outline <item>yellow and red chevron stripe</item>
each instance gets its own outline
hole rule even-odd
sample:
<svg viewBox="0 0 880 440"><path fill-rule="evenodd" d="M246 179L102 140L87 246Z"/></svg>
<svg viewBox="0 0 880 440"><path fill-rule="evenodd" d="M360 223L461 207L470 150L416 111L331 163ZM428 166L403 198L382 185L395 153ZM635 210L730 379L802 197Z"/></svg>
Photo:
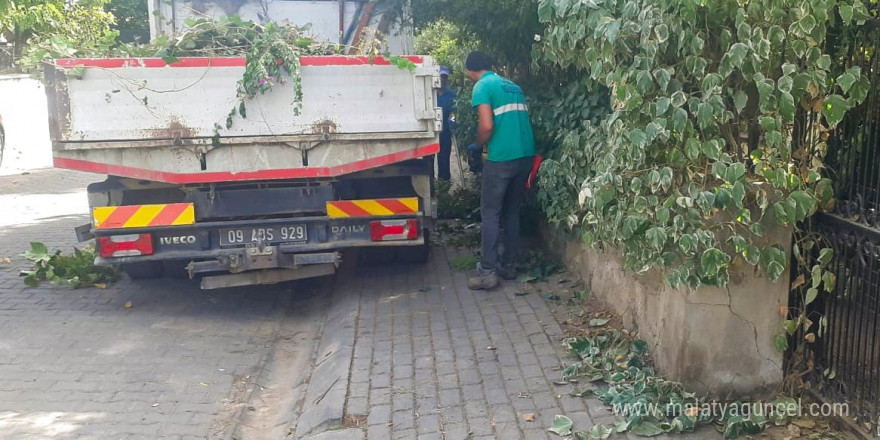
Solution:
<svg viewBox="0 0 880 440"><path fill-rule="evenodd" d="M379 199L357 200L335 201L327 202L326 206L328 216L332 218L353 217L382 216L402 215L419 213L419 198L395 198L393 199Z"/></svg>
<svg viewBox="0 0 880 440"><path fill-rule="evenodd" d="M194 207L193 203L176 203L170 204L135 205L99 207L93 208L93 223L96 229L134 228L143 227L187 225L195 224Z"/></svg>

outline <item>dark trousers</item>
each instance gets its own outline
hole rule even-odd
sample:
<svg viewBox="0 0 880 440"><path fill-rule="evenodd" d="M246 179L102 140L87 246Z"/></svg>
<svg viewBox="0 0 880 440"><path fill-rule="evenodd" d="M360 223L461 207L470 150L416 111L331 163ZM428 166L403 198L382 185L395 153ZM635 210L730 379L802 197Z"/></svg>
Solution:
<svg viewBox="0 0 880 440"><path fill-rule="evenodd" d="M526 157L514 160L499 162L486 161L483 165L481 203L482 231L482 253L481 268L485 270L494 270L503 265L512 264L518 251L520 222L519 210L526 190L525 185L531 170L533 157ZM499 239L503 240L504 254L499 258ZM502 238L500 229L504 230Z"/></svg>
<svg viewBox="0 0 880 440"><path fill-rule="evenodd" d="M452 132L446 133L441 132L440 139L440 149L437 158L438 167L437 165L439 179L446 181L451 180L450 165L450 160L452 144Z"/></svg>

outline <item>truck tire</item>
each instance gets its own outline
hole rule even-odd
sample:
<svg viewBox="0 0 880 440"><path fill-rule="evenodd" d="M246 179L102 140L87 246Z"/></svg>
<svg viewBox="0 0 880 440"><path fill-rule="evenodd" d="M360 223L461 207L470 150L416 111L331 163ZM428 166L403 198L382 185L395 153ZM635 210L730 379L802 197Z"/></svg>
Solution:
<svg viewBox="0 0 880 440"><path fill-rule="evenodd" d="M430 231L425 228L424 233L425 244L417 246L402 246L397 248L397 262L403 264L423 264L428 261L430 253Z"/></svg>
<svg viewBox="0 0 880 440"><path fill-rule="evenodd" d="M366 247L362 248L358 260L359 265L366 267L371 267L389 265L395 262L397 254L397 249L394 247L386 247Z"/></svg>
<svg viewBox="0 0 880 440"><path fill-rule="evenodd" d="M162 262L164 275L165 277L175 279L190 279L189 273L187 270L188 260L171 260Z"/></svg>
<svg viewBox="0 0 880 440"><path fill-rule="evenodd" d="M122 267L123 271L133 280L144 279L154 279L162 277L164 270L163 262L158 261L150 261L146 262L132 263L123 264Z"/></svg>

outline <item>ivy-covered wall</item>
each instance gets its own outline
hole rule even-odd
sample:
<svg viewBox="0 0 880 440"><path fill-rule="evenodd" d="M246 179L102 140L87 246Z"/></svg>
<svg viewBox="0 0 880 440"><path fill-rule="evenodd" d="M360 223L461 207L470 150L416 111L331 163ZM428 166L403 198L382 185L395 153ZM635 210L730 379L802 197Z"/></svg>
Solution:
<svg viewBox="0 0 880 440"><path fill-rule="evenodd" d="M651 347L655 364L659 372L670 379L681 382L690 391L717 396L759 396L775 389L784 380L783 353L776 349L773 341L783 319L778 310L788 307L788 283L779 283L758 275L750 265L736 262L729 268L730 282L724 287L704 286L695 290L668 287L661 270L653 269L639 275L623 270L623 259L619 251L597 251L556 227L545 230L548 240L571 271L580 277L589 291L623 319L626 328L639 334ZM769 224L764 239L766 244L785 248L790 246L790 229Z"/></svg>

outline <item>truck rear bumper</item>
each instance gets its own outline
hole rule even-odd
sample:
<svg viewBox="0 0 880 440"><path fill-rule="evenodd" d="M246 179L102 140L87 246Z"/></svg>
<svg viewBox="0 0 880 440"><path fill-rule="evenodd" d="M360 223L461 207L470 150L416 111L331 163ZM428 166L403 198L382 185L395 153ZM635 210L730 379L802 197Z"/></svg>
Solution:
<svg viewBox="0 0 880 440"><path fill-rule="evenodd" d="M425 244L424 229L428 224L424 215L420 214L404 216L345 218L310 217L246 220L203 223L185 226L92 230L99 241L104 237L115 239L126 236L148 236L152 244L152 253L145 255L100 256L96 258L96 265L110 265L152 261L185 260L210 263L214 266L202 265L201 273L210 267L233 272L258 269L295 267L306 264L324 264L333 262L329 255L335 255L336 250L355 247L390 246L416 246ZM383 225L405 225L406 234L387 234L383 237L376 231Z"/></svg>

